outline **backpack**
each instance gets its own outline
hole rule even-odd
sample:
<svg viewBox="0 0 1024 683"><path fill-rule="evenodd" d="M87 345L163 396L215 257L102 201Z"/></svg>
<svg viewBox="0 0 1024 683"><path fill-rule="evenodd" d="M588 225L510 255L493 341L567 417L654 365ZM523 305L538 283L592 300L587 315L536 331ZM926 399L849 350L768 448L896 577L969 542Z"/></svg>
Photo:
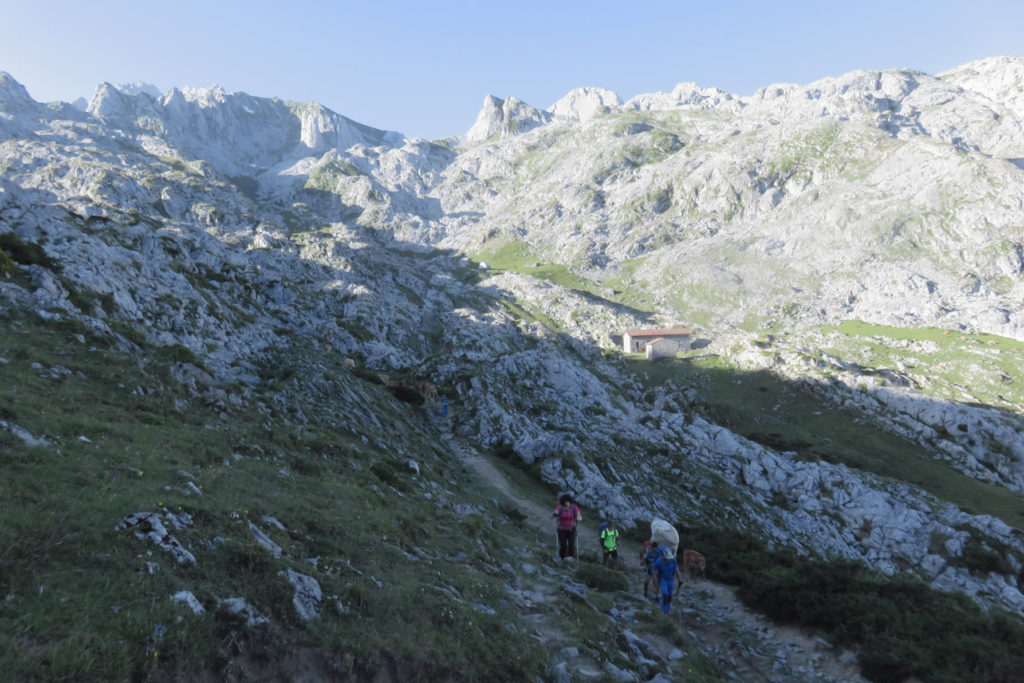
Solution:
<svg viewBox="0 0 1024 683"><path fill-rule="evenodd" d="M573 504L568 509L563 506L559 506L558 513L558 528L563 530L575 527L575 522L578 511L577 505Z"/></svg>

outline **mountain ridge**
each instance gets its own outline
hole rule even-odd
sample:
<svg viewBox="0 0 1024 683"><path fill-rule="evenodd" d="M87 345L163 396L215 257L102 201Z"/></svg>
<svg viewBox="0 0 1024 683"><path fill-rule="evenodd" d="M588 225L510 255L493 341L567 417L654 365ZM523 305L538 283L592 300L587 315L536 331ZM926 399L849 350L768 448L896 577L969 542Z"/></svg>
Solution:
<svg viewBox="0 0 1024 683"><path fill-rule="evenodd" d="M311 402L313 384L373 426L365 391L350 378L277 375L270 370L288 357L303 367L347 357L368 378L436 383L452 401L458 437L513 456L550 487L571 491L596 513L635 528L654 515L697 526L705 516L730 521L796 553L861 561L885 575L918 574L934 587L965 594L984 606L1023 611L1024 544L1012 506L1024 485L1020 365L1024 328L1024 208L1021 121L1011 96L1024 59L979 61L936 77L910 71L858 72L804 86L771 85L744 99L690 85L624 102L611 91L578 89L548 110L490 97L466 137L436 141L408 139L351 121L314 103L299 104L212 89L172 89L160 98L101 85L86 111L35 103L12 77L0 73L0 238L17 261L0 288L5 306L32 311L45 321L78 321L128 352L153 344L187 358L180 380L213 406L256 405L285 431L302 430L321 408ZM800 412L795 427L855 412L858 421L920 458L921 480L908 485L882 464L847 467L828 439L790 437L771 414L797 393L814 396L818 413ZM626 328L691 325L702 344L670 364L642 365L617 353L617 335ZM745 425L713 393L749 382L767 399ZM949 488L991 492L999 514L980 512ZM736 377L694 370L718 359L747 374ZM980 573L971 563L981 552L1005 557ZM777 392L758 372L787 380Z"/></svg>

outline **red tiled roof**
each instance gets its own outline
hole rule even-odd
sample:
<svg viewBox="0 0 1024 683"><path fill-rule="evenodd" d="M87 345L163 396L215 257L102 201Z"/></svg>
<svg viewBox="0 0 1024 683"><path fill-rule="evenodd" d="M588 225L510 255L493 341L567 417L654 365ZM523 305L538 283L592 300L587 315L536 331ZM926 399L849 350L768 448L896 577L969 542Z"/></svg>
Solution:
<svg viewBox="0 0 1024 683"><path fill-rule="evenodd" d="M677 336L685 336L691 334L691 330L687 328L676 328L672 329L662 329L644 330L640 329L628 330L624 332L633 338L640 337L654 337Z"/></svg>

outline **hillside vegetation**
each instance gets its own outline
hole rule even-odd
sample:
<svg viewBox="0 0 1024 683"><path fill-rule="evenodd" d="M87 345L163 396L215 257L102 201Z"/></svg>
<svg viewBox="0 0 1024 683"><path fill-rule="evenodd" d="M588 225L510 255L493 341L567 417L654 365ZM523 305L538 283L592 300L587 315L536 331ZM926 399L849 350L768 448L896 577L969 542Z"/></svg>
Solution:
<svg viewBox="0 0 1024 683"><path fill-rule="evenodd" d="M4 672L19 680L109 680L209 675L249 679L307 666L324 676L365 675L389 666L418 681L443 678L523 680L542 673L546 655L536 642L520 631L502 585L513 575L507 561L541 552L541 547L521 530L496 504L465 489L465 473L434 444L437 436L415 408L380 396L386 391L376 384L354 389L373 407L379 425L350 421L345 431L325 426L315 415L304 429L286 428L273 411L258 411L249 397L211 406L172 378L175 361L155 348L128 354L74 322L48 323L6 311L0 403L5 426L15 422L32 435L29 444L12 431L0 431L5 476L0 486L5 503L0 545ZM136 511L154 513L196 560L180 564L173 554L117 525ZM315 620L305 622L295 611L287 570L313 577L319 586ZM184 590L193 594L206 613L198 614L170 598ZM257 527L280 547L276 552L258 543L249 525ZM319 360L317 370L344 378L348 372ZM326 395L318 397L326 414L342 408ZM253 612L236 613L229 600L240 596Z"/></svg>

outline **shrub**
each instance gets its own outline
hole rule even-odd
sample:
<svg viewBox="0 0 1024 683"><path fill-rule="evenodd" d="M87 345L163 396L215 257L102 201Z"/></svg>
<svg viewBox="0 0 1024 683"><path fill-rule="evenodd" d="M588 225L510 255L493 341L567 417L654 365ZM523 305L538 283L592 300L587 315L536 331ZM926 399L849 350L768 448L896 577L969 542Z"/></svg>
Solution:
<svg viewBox="0 0 1024 683"><path fill-rule="evenodd" d="M494 455L502 459L512 459L515 455L514 445L510 444L502 444L494 449Z"/></svg>
<svg viewBox="0 0 1024 683"><path fill-rule="evenodd" d="M597 564L581 563L576 572L577 579L588 586L597 590L606 592L629 589L629 584L625 575L620 571L609 569Z"/></svg>
<svg viewBox="0 0 1024 683"><path fill-rule="evenodd" d="M1018 645L1024 641L1024 621L995 609L986 614L966 596L936 591L914 576L882 577L856 561L831 561L797 556L768 548L752 535L734 531L701 527L681 530L681 545L694 545L708 557L708 574L724 582L739 586L739 596L746 605L781 623L822 630L834 643L857 649L861 673L872 681L901 681L911 677L931 681L960 681L964 680L1011 681L1014 673L1024 670L1024 657ZM964 554L983 567L1003 559L978 540Z"/></svg>
<svg viewBox="0 0 1024 683"><path fill-rule="evenodd" d="M962 565L975 575L986 575L991 572L1002 574L1013 574L1013 568L1008 559L1003 555L990 548L983 542L973 536L966 541L962 555Z"/></svg>
<svg viewBox="0 0 1024 683"><path fill-rule="evenodd" d="M371 472L380 480L384 483L389 484L394 484L397 480L397 473L395 469L390 463L383 461L377 461L370 468Z"/></svg>
<svg viewBox="0 0 1024 683"><path fill-rule="evenodd" d="M14 274L16 267L14 262L3 249L0 249L0 276L8 276Z"/></svg>
<svg viewBox="0 0 1024 683"><path fill-rule="evenodd" d="M12 232L0 234L0 253L4 254L12 261L24 265L38 265L56 272L60 271L60 265L48 256L42 247L36 243L23 241L19 236Z"/></svg>
<svg viewBox="0 0 1024 683"><path fill-rule="evenodd" d="M423 397L417 390L403 385L398 385L389 388L394 397L400 401L415 405L419 405L423 403Z"/></svg>

